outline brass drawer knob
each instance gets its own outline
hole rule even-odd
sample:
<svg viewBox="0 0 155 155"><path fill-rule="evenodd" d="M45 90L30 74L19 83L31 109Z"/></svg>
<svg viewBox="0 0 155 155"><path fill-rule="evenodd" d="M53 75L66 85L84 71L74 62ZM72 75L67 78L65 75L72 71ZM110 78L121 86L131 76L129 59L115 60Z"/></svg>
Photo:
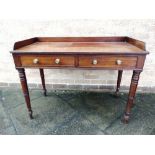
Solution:
<svg viewBox="0 0 155 155"><path fill-rule="evenodd" d="M39 63L39 59L35 58L33 61L34 64L38 64Z"/></svg>
<svg viewBox="0 0 155 155"><path fill-rule="evenodd" d="M116 60L116 64L119 65L123 64L122 63L122 61L120 60Z"/></svg>
<svg viewBox="0 0 155 155"><path fill-rule="evenodd" d="M56 60L55 58L55 63L58 64L60 63L60 59L58 57Z"/></svg>
<svg viewBox="0 0 155 155"><path fill-rule="evenodd" d="M94 64L92 65L96 65L98 63L96 59L94 59L92 63Z"/></svg>

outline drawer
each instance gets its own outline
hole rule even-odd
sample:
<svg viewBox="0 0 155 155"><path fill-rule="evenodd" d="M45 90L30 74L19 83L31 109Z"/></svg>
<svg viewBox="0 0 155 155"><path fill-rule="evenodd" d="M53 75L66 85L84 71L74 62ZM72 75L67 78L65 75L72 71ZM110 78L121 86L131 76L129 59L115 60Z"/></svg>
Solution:
<svg viewBox="0 0 155 155"><path fill-rule="evenodd" d="M80 56L79 59L79 67L95 67L112 68L135 68L136 66L137 61L137 57L131 56Z"/></svg>
<svg viewBox="0 0 155 155"><path fill-rule="evenodd" d="M49 56L43 55L38 56L32 55L24 55L20 57L21 63L22 66L29 67L39 67L43 66L44 67L57 66L55 67L60 66L58 67L65 66L74 66L74 56L70 56L58 55L54 55L50 56L49 54Z"/></svg>

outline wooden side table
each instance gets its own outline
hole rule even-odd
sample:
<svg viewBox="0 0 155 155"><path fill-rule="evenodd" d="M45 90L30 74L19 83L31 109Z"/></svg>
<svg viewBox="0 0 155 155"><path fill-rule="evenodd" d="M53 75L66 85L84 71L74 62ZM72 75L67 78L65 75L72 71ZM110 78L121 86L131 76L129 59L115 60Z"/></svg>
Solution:
<svg viewBox="0 0 155 155"><path fill-rule="evenodd" d="M25 68L39 69L43 88L45 97L46 95L46 91L44 75L44 69L64 68L67 69L73 68L76 69L93 69L114 70L118 70L118 75L116 93L117 96L119 91L123 70L133 70L133 74L132 76L128 98L123 119L123 123L127 123L129 120L131 109L134 104L133 101L135 96L140 74L142 72L146 56L148 53L145 48L145 43L141 41L127 37L47 37L37 37L17 42L14 45L14 50L11 52L13 56L16 69L18 70L22 88L25 99L26 104L28 109L30 118L33 119L32 111L29 94L25 72Z"/></svg>

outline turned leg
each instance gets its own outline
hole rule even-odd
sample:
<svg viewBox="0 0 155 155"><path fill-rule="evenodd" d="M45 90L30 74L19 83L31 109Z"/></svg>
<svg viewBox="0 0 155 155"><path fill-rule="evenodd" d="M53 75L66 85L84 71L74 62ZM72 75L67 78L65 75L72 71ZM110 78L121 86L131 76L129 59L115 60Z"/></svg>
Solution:
<svg viewBox="0 0 155 155"><path fill-rule="evenodd" d="M133 71L133 73L131 81L130 88L129 92L128 99L126 107L124 116L122 121L125 123L128 123L130 116L131 109L133 106L133 102L136 92L136 91L138 84L139 78L141 71Z"/></svg>
<svg viewBox="0 0 155 155"><path fill-rule="evenodd" d="M123 70L119 70L118 72L117 85L116 91L115 94L117 98L119 92L120 86L121 81L122 77Z"/></svg>
<svg viewBox="0 0 155 155"><path fill-rule="evenodd" d="M47 93L45 85L44 70L42 69L40 69L40 75L43 89L44 93L44 96L47 96Z"/></svg>
<svg viewBox="0 0 155 155"><path fill-rule="evenodd" d="M25 74L25 70L23 69L17 69L19 73L20 80L22 88L22 89L24 96L25 100L29 113L30 118L32 119L33 118L31 106L29 94L29 90L28 89L26 75Z"/></svg>

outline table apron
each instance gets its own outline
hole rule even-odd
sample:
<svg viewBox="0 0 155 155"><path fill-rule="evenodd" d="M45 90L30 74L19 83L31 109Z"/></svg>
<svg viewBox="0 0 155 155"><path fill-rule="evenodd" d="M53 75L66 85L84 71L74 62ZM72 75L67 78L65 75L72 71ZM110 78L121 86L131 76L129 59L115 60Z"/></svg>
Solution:
<svg viewBox="0 0 155 155"><path fill-rule="evenodd" d="M63 68L70 68L79 69L77 68L84 69L98 69L117 70L142 70L143 68L144 63L146 55L92 55L93 54L87 55L45 55L37 54L33 55L25 54L14 54L13 56L16 68Z"/></svg>

